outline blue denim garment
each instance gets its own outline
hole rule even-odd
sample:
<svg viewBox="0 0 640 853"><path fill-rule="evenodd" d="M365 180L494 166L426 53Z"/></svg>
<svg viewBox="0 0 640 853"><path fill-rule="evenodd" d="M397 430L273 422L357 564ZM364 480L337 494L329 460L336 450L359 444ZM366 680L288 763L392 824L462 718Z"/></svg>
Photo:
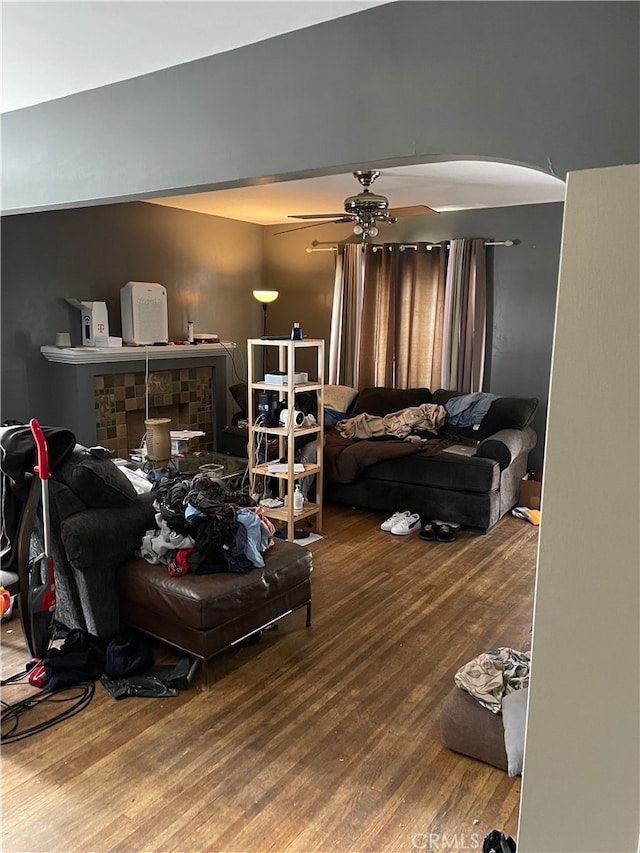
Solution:
<svg viewBox="0 0 640 853"><path fill-rule="evenodd" d="M467 427L480 424L487 412L491 404L499 396L494 394L483 392L476 392L476 393L457 396L452 398L445 403L445 407L447 412L447 422L451 425L463 427Z"/></svg>
<svg viewBox="0 0 640 853"><path fill-rule="evenodd" d="M237 511L237 520L245 527L247 535L245 548L244 552L246 557L257 567L264 567L265 563L260 551L263 539L262 530L263 523L259 516L251 510L247 509L241 509Z"/></svg>
<svg viewBox="0 0 640 853"><path fill-rule="evenodd" d="M194 517L202 517L206 515L203 511L198 509L194 507L190 504L187 504L185 508L185 519L189 520Z"/></svg>
<svg viewBox="0 0 640 853"><path fill-rule="evenodd" d="M346 417L346 412L340 412L325 406L324 409L324 423L325 427L329 427L333 426L337 423L342 420Z"/></svg>

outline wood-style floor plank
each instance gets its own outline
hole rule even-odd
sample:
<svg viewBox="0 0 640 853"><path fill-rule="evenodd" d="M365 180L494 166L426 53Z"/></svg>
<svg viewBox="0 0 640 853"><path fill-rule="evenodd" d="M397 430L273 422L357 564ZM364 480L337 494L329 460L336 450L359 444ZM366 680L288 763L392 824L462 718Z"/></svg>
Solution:
<svg viewBox="0 0 640 853"><path fill-rule="evenodd" d="M439 739L439 714L457 668L480 652L497 645L524 646L531 623L538 528L507 515L488 536L462 530L454 543L423 542L416 536L396 537L379 529L383 514L328 506L325 511L323 540L313 544L313 626L305 628L302 610L287 617L258 644L223 653L215 660L212 690L202 693L194 686L174 698L113 700L99 683L91 705L75 717L35 736L2 746L2 849L7 853L139 851L211 851L215 853L349 853L450 849L452 844L481 847L482 838L495 827L516 837L520 779L446 749ZM22 669L28 658L17 618L2 625L1 677ZM9 703L35 691L26 684L2 687L2 700ZM171 660L171 651L158 647L158 653Z"/></svg>

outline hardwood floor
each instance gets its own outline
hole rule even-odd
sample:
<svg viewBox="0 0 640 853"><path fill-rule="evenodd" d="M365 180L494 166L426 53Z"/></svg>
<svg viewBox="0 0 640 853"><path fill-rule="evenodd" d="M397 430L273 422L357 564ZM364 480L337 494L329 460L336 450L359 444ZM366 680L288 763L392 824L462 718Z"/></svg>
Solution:
<svg viewBox="0 0 640 853"><path fill-rule="evenodd" d="M7 853L130 851L205 851L215 853L347 853L481 849L484 836L494 828L516 837L520 779L444 748L439 737L439 712L457 668L480 652L497 645L522 646L531 626L538 528L507 515L487 537L463 530L453 544L425 542L415 536L397 537L379 530L382 514L329 506L325 508L324 539L310 546L314 556L312 627L304 628L305 611L291 614L257 644L221 654L212 667L213 685L207 693L193 687L174 698L113 700L99 683L92 703L80 714L40 734L2 746L2 849ZM28 656L17 618L2 625L1 677L23 668ZM2 701L11 703L35 690L26 684L2 687Z"/></svg>

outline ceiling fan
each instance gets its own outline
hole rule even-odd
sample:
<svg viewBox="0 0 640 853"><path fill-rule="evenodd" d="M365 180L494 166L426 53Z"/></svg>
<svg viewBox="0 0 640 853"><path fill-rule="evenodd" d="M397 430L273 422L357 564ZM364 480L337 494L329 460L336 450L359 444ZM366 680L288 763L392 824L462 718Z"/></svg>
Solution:
<svg viewBox="0 0 640 853"><path fill-rule="evenodd" d="M289 218L302 220L307 219L319 220L323 218L328 222L316 222L300 228L314 227L324 224L337 224L355 222L353 232L364 240L369 236L374 237L379 233L375 223L385 223L392 224L396 222L398 217L437 215L438 211L432 209L424 205L418 205L395 208L389 208L389 200L384 196L371 192L371 186L381 173L377 170L361 170L353 172L353 176L358 180L363 188L361 192L346 198L344 202L344 213L308 214L290 215Z"/></svg>

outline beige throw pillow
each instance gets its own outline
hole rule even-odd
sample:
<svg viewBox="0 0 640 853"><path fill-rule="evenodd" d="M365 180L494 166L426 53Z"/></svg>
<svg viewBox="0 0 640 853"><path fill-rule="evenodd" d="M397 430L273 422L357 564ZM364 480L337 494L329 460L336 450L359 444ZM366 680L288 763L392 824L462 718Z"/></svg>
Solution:
<svg viewBox="0 0 640 853"><path fill-rule="evenodd" d="M346 412L350 404L358 393L357 390L349 386L339 385L330 385L324 386L324 406L338 412Z"/></svg>

